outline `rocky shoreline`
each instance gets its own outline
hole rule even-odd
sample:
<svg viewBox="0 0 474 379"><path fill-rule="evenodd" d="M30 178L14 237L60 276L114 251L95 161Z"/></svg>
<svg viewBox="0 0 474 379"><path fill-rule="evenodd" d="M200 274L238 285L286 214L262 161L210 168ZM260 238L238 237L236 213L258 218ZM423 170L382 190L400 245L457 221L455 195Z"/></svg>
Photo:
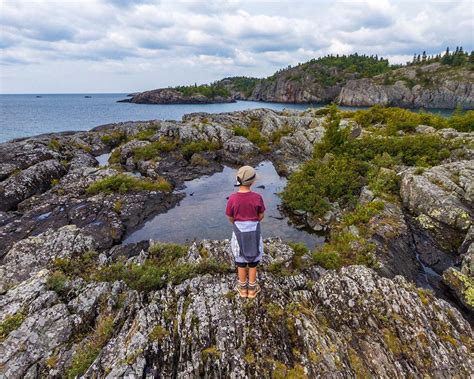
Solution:
<svg viewBox="0 0 474 379"><path fill-rule="evenodd" d="M243 78L226 78L213 84L209 87L228 90L228 96L211 98L198 94L186 97L175 89L159 89L135 94L130 98L121 101L126 102L153 104L198 104L228 102L233 102L237 100L308 104L326 104L332 102L345 106L365 107L377 105L419 109L455 109L458 105L464 109L474 109L474 71L469 67L447 67L438 62L425 65L404 67L369 78L361 77L356 73L349 73L336 68L328 68L316 63L306 64L281 71L268 78L262 79L247 78L251 83L245 92L234 81ZM328 84L321 80L321 76L333 78L336 82Z"/></svg>
<svg viewBox="0 0 474 379"><path fill-rule="evenodd" d="M77 375L109 377L169 376L178 377L221 376L254 377L255 372L301 377L368 376L394 377L431 375L445 377L474 375L472 316L473 271L474 134L419 125L412 135L432 135L455 146L442 163L423 170L398 165L392 173L402 178L397 199L378 196L365 185L357 203L382 205L380 212L371 215L363 228L373 246L377 267L349 266L338 270L322 269L304 248L275 239L265 240L266 256L262 266L262 296L255 302L242 302L233 294L234 277L228 241L197 241L186 248L149 241L127 245L120 242L150 216L170 209L180 201L180 194L175 192L185 181L222 170L222 165L255 164L263 160L271 160L281 175L288 176L313 156L314 144L323 140L326 114L313 109L301 112L259 109L221 114L194 113L184 116L182 121L129 122L99 126L90 131L52 134L15 140L0 145L0 375L8 377L73 377ZM296 224L303 222L315 230L339 228L346 211L334 203L323 219L302 210L293 210ZM433 292L414 286L420 272L426 266L441 276ZM345 117L340 124L355 141L374 132ZM109 165L100 167L96 156L110 152ZM361 228L348 226L346 233L362 234Z"/></svg>

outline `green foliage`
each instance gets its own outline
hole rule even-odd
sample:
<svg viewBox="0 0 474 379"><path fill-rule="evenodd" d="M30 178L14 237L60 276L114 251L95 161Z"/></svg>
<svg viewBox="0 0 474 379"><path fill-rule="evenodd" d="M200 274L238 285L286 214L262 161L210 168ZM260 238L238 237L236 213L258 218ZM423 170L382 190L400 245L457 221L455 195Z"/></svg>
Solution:
<svg viewBox="0 0 474 379"><path fill-rule="evenodd" d="M282 137L287 135L291 134L293 130L292 129L288 124L284 124L282 127L272 133L270 137L271 142L275 144L279 144Z"/></svg>
<svg viewBox="0 0 474 379"><path fill-rule="evenodd" d="M121 130L116 130L108 134L104 134L101 138L102 143L110 147L114 147L119 145L127 140L127 135L125 131Z"/></svg>
<svg viewBox="0 0 474 379"><path fill-rule="evenodd" d="M147 179L142 179L129 175L120 173L115 175L104 178L97 181L89 186L86 191L88 195L94 195L101 192L110 193L118 192L123 193L146 190L151 191L164 191L168 192L171 191L171 186L164 178L160 178L154 181Z"/></svg>
<svg viewBox="0 0 474 379"><path fill-rule="evenodd" d="M84 252L80 255L78 255L73 258L56 258L53 262L53 266L56 270L61 272L70 278L73 278L84 275L94 270L96 265L95 260L97 253L92 250Z"/></svg>
<svg viewBox="0 0 474 379"><path fill-rule="evenodd" d="M324 251L320 252L315 252L313 255L313 260L315 264L329 270L330 269L338 269L343 266L342 265L342 260L340 256L337 252L333 251Z"/></svg>
<svg viewBox="0 0 474 379"><path fill-rule="evenodd" d="M226 88L221 85L217 84L213 84L209 85L203 85L179 86L174 88L185 96L202 95L208 98L222 97L226 98L231 96L230 92Z"/></svg>
<svg viewBox="0 0 474 379"><path fill-rule="evenodd" d="M23 322L26 317L24 313L20 311L10 316L8 316L2 321L0 321L0 342L3 342L8 336L11 332L19 328Z"/></svg>
<svg viewBox="0 0 474 379"><path fill-rule="evenodd" d="M260 79L249 77L231 77L229 78L225 78L220 82L229 82L233 90L238 91L244 94L245 98L251 96L256 84L259 80Z"/></svg>
<svg viewBox="0 0 474 379"><path fill-rule="evenodd" d="M160 155L160 153L173 151L177 146L177 142L172 140L165 139L161 139L161 140L153 142L145 146L139 147L133 149L133 156L135 161L157 159Z"/></svg>
<svg viewBox="0 0 474 379"><path fill-rule="evenodd" d="M61 150L62 146L61 142L58 139L54 138L49 141L48 146L51 150L57 151L57 152Z"/></svg>
<svg viewBox="0 0 474 379"><path fill-rule="evenodd" d="M474 111L470 110L471 111L464 112L458 108L453 114L447 121L449 127L457 130L461 132L474 132Z"/></svg>
<svg viewBox="0 0 474 379"><path fill-rule="evenodd" d="M148 140L153 136L154 136L159 129L160 127L160 125L155 123L144 129L140 131L136 134L134 136L135 139L142 140Z"/></svg>
<svg viewBox="0 0 474 379"><path fill-rule="evenodd" d="M343 221L344 225L348 225L365 224L374 216L379 213L384 209L384 201L373 201L366 204L358 204L356 208L353 212L348 213L343 217Z"/></svg>
<svg viewBox="0 0 474 379"><path fill-rule="evenodd" d="M388 194L395 195L399 193L400 183L400 178L395 171L383 167L376 166L369 171L368 176L368 183L369 187L373 192L375 196L382 196Z"/></svg>
<svg viewBox="0 0 474 379"><path fill-rule="evenodd" d="M113 316L109 315L101 315L98 319L94 330L91 335L87 338L86 342L80 347L78 349L73 356L71 367L65 372L68 378L72 379L82 375L90 366L98 356L102 348L112 336L114 320Z"/></svg>
<svg viewBox="0 0 474 379"><path fill-rule="evenodd" d="M47 288L59 294L60 295L62 295L64 291L67 279L66 275L61 271L57 270L59 271L54 271L48 278L46 284Z"/></svg>
<svg viewBox="0 0 474 379"><path fill-rule="evenodd" d="M337 201L342 205L352 204L362 185L360 177L364 175L366 168L360 162L345 156L331 156L321 161L314 159L308 161L303 164L300 170L292 174L289 179L287 185L281 195L285 205L292 209L300 209L309 211L318 216L322 216L329 208L328 200L332 202Z"/></svg>
<svg viewBox="0 0 474 379"><path fill-rule="evenodd" d="M437 135L426 134L424 135L408 135L397 137L381 137L367 136L349 142L345 148L344 153L360 161L368 162L385 153L397 159L401 163L410 166L431 166L439 164L441 161L449 157L450 153L450 144Z"/></svg>
<svg viewBox="0 0 474 379"><path fill-rule="evenodd" d="M205 151L212 151L217 150L221 148L221 145L217 142L212 142L206 141L202 140L204 141L199 141L187 143L181 146L181 152L186 160L189 160L192 156L193 154L198 153Z"/></svg>
<svg viewBox="0 0 474 379"><path fill-rule="evenodd" d="M331 235L330 240L319 249L313 253L313 260L316 264L328 269L336 269L348 265L360 264L370 267L376 267L377 262L373 253L376 246L367 241L365 238L356 236L349 232L343 231L334 231Z"/></svg>
<svg viewBox="0 0 474 379"><path fill-rule="evenodd" d="M229 272L230 268L226 265L209 258L202 259L197 263L184 263L179 260L187 253L187 246L169 243L155 243L148 248L150 254L143 264L127 264L123 261L118 261L99 269L85 270L83 274L79 273L77 274L87 280L106 281L112 282L122 280L131 288L140 291L147 292L163 288L168 283L178 284L188 279L198 275L203 275L209 273L220 273Z"/></svg>
<svg viewBox="0 0 474 379"><path fill-rule="evenodd" d="M266 153L270 153L271 149L268 145L268 141L264 138L260 131L258 123L253 121L248 128L243 128L236 125L233 129L236 136L242 136L246 138L251 142L258 146L261 152Z"/></svg>
<svg viewBox="0 0 474 379"><path fill-rule="evenodd" d="M162 326L160 325L156 325L150 333L149 335L149 339L153 341L156 341L160 343L164 340L163 339L169 335L168 331Z"/></svg>
<svg viewBox="0 0 474 379"><path fill-rule="evenodd" d="M344 112L343 115L351 118L363 127L370 127L377 124L388 125L384 132L389 135L395 135L397 131L413 132L418 125L428 125L437 129L446 128L453 128L459 131L465 132L474 131L474 111L463 112L459 107L450 118L446 118L440 115L426 112L416 112L406 109L394 107L384 107L380 105L376 105L368 109L351 112Z"/></svg>
<svg viewBox="0 0 474 379"><path fill-rule="evenodd" d="M348 140L349 128L340 129L340 123L341 117L337 107L335 104L331 104L328 108L328 112L327 117L324 124L325 129L325 133L322 141L315 146L314 153L314 158L323 158L326 153L338 153L346 144Z"/></svg>

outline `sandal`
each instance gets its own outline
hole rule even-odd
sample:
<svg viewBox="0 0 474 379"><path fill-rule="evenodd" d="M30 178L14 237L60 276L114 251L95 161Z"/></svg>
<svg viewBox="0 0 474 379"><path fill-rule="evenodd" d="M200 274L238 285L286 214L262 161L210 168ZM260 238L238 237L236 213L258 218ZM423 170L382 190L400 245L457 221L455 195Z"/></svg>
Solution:
<svg viewBox="0 0 474 379"><path fill-rule="evenodd" d="M243 282L237 281L236 287L235 288L239 294L241 298L247 298L248 296L248 289L247 291L248 286L247 282Z"/></svg>
<svg viewBox="0 0 474 379"><path fill-rule="evenodd" d="M258 283L256 281L252 283L250 283L249 282L248 287L247 296L249 298L255 298L260 291L261 289Z"/></svg>

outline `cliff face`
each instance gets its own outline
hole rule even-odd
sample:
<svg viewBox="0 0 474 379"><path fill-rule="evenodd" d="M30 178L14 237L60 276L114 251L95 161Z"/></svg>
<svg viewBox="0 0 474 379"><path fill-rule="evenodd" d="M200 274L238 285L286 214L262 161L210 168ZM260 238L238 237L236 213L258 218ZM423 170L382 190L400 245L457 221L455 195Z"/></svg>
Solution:
<svg viewBox="0 0 474 379"><path fill-rule="evenodd" d="M437 62L426 66L402 68L387 74L368 79L349 80L343 87L337 98L337 102L342 105L353 106L371 106L376 104L412 108L444 108L453 109L459 104L465 109L474 109L474 72L467 69L447 69Z"/></svg>
<svg viewBox="0 0 474 379"><path fill-rule="evenodd" d="M248 100L279 102L292 103L324 103L332 101L341 91L343 81L354 76L345 74L343 71L333 68L329 68L316 64L295 67L278 73L270 77L257 82Z"/></svg>

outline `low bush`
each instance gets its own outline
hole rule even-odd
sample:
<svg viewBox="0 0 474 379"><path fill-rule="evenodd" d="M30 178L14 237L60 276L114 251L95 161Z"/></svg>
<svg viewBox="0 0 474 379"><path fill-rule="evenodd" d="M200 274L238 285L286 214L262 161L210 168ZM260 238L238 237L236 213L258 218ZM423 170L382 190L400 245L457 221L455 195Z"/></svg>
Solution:
<svg viewBox="0 0 474 379"><path fill-rule="evenodd" d="M101 179L92 184L86 189L86 193L90 195L94 195L101 192L110 193L118 192L123 193L146 190L151 191L164 191L168 192L171 191L171 185L164 178L160 178L154 181L147 179L142 179L126 174L117 174L112 176Z"/></svg>
<svg viewBox="0 0 474 379"><path fill-rule="evenodd" d="M329 242L325 243L322 247L313 253L313 259L314 263L328 269L337 269L343 266L356 264L363 265L370 267L377 267L377 261L374 254L375 245L364 238L356 236L349 232L339 231L334 231L331 235Z"/></svg>
<svg viewBox="0 0 474 379"><path fill-rule="evenodd" d="M127 140L127 135L125 131L120 130L116 130L108 134L104 134L101 138L102 143L110 147L114 147L119 145Z"/></svg>
<svg viewBox="0 0 474 379"><path fill-rule="evenodd" d="M364 224L368 222L372 217L381 212L384 208L384 202L376 200L365 204L358 204L354 211L349 213L346 213L343 218L343 224L348 226L351 225Z"/></svg>
<svg viewBox="0 0 474 379"><path fill-rule="evenodd" d="M213 151L217 150L221 148L221 146L218 142L202 141L195 141L197 142L192 142L184 144L181 147L181 152L186 160L189 160L192 156L193 154L202 152L207 151Z"/></svg>
<svg viewBox="0 0 474 379"><path fill-rule="evenodd" d="M270 137L271 142L275 144L281 143L280 142L281 138L284 136L291 134L293 130L292 129L287 123L280 128L272 133Z"/></svg>
<svg viewBox="0 0 474 379"><path fill-rule="evenodd" d="M155 123L153 123L153 124L135 134L133 138L140 140L148 140L156 134L160 127L160 125Z"/></svg>
<svg viewBox="0 0 474 379"><path fill-rule="evenodd" d="M427 125L432 126L437 129L446 128L453 128L459 131L464 132L474 131L474 111L470 111L464 112L458 107L451 117L444 117L438 114L421 111L417 112L405 109L394 107L384 107L379 105L375 105L369 109L343 113L344 117L350 117L363 127L369 127L378 124L388 125L388 134L393 134L399 130L407 132L413 132L418 125Z"/></svg>
<svg viewBox="0 0 474 379"><path fill-rule="evenodd" d="M59 294L60 295L62 295L64 291L67 279L66 275L61 271L54 271L48 278L46 284L47 288Z"/></svg>
<svg viewBox="0 0 474 379"><path fill-rule="evenodd" d="M281 195L283 201L286 206L292 209L300 209L311 212L318 216L322 216L329 208L328 201L332 202L337 201L342 205L348 205L353 203L363 184L362 178L367 168L360 162L344 156L331 156L324 160L319 160L313 159L304 163L300 170L291 175L287 184Z"/></svg>
<svg viewBox="0 0 474 379"><path fill-rule="evenodd" d="M113 330L114 318L110 315L101 315L98 319L92 334L88 336L85 343L77 349L72 358L72 365L66 371L67 377L71 379L81 376L91 365L99 354L101 350L112 336L114 329Z"/></svg>
<svg viewBox="0 0 474 379"><path fill-rule="evenodd" d="M439 164L443 160L448 158L450 154L451 144L437 135L431 135L409 135L397 137L378 137L368 136L351 141L346 145L343 152L357 160L368 162L385 153L397 159L401 163L410 166L431 166Z"/></svg>
<svg viewBox="0 0 474 379"><path fill-rule="evenodd" d="M9 316L8 316L3 319L3 321L0 321L0 342L3 342L8 336L11 332L19 328L27 316L22 312L21 311Z"/></svg>
<svg viewBox="0 0 474 379"><path fill-rule="evenodd" d="M153 142L145 146L139 147L133 149L133 156L136 161L145 160L150 160L155 159L160 156L160 153L169 152L173 150L177 147L177 142L172 140L165 139L161 139L161 140Z"/></svg>

